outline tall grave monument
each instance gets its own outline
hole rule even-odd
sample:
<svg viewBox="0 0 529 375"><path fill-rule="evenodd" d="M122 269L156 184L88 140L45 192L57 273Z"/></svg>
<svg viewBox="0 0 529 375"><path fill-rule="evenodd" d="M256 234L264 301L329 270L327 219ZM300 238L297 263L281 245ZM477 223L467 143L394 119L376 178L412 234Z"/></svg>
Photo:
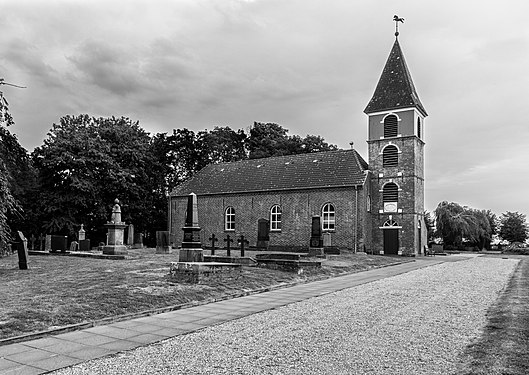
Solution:
<svg viewBox="0 0 529 375"><path fill-rule="evenodd" d="M124 238L124 229L127 225L121 221L121 210L119 205L119 201L120 200L116 199L112 210L111 219L105 226L108 231L107 237L109 242L103 248L103 254L112 255L122 255L127 254L127 247L123 244Z"/></svg>
<svg viewBox="0 0 529 375"><path fill-rule="evenodd" d="M198 210L197 197L195 193L191 193L188 197L185 226L182 228L184 232L183 240L179 256L179 262L204 262L202 247L199 234L201 229L198 225Z"/></svg>

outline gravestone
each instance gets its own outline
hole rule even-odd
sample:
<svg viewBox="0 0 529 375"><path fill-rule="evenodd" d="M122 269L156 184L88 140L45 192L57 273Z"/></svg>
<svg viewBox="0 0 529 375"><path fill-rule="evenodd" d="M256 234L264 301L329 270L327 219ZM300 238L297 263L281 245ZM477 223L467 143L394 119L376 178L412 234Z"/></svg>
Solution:
<svg viewBox="0 0 529 375"><path fill-rule="evenodd" d="M215 255L215 242L219 241L218 240L215 235L214 232L211 237L210 236L209 241L211 241L211 255Z"/></svg>
<svg viewBox="0 0 529 375"><path fill-rule="evenodd" d="M258 226L257 245L257 249L260 250L267 250L270 238L269 236L270 230L269 220L262 218L258 220Z"/></svg>
<svg viewBox="0 0 529 375"><path fill-rule="evenodd" d="M309 256L323 256L324 254L322 234L321 223L321 218L317 215L312 216L311 229L311 234L309 246Z"/></svg>
<svg viewBox="0 0 529 375"><path fill-rule="evenodd" d="M90 239L84 239L79 241L79 250L83 252L87 252L91 250L90 243Z"/></svg>
<svg viewBox="0 0 529 375"><path fill-rule="evenodd" d="M33 233L30 238L31 248L31 250L35 250L35 242L37 239Z"/></svg>
<svg viewBox="0 0 529 375"><path fill-rule="evenodd" d="M45 241L46 237L41 234L40 233L38 240L39 238L39 250L42 251L45 249Z"/></svg>
<svg viewBox="0 0 529 375"><path fill-rule="evenodd" d="M226 243L227 256L230 257L231 257L231 244L233 241L234 240L230 238L230 235L227 235L227 236L224 240Z"/></svg>
<svg viewBox="0 0 529 375"><path fill-rule="evenodd" d="M134 245L134 226L133 224L129 224L127 234L127 244L130 248L131 247Z"/></svg>
<svg viewBox="0 0 529 375"><path fill-rule="evenodd" d="M198 206L196 193L191 193L188 197L185 225L183 228L184 234L179 257L179 262L204 262L202 245L200 241L200 231L201 229L198 224Z"/></svg>
<svg viewBox="0 0 529 375"><path fill-rule="evenodd" d="M78 233L78 240L80 241L85 240L86 232L85 232L83 224L81 224L81 227Z"/></svg>
<svg viewBox="0 0 529 375"><path fill-rule="evenodd" d="M28 255L27 240L21 231L18 231L18 235L21 241L22 241L20 246L18 246L18 247L19 269L23 270L28 269Z"/></svg>
<svg viewBox="0 0 529 375"><path fill-rule="evenodd" d="M51 252L55 252L59 251L62 253L66 253L68 248L68 241L67 236L57 235L51 235Z"/></svg>
<svg viewBox="0 0 529 375"><path fill-rule="evenodd" d="M171 249L169 232L167 231L157 231L156 234L156 253L159 254L169 254L171 253Z"/></svg>
<svg viewBox="0 0 529 375"><path fill-rule="evenodd" d="M45 246L44 250L50 252L52 251L51 244L51 235L46 235L45 238Z"/></svg>
<svg viewBox="0 0 529 375"><path fill-rule="evenodd" d="M127 247L123 244L124 236L124 229L127 225L121 221L121 209L119 205L119 201L117 198L114 202L114 205L112 209L111 219L108 223L104 225L108 229L107 238L107 244L103 248L103 254L110 255L121 255L127 254Z"/></svg>
<svg viewBox="0 0 529 375"><path fill-rule="evenodd" d="M143 233L135 233L134 236L134 243L133 248L137 248L142 249L143 247Z"/></svg>
<svg viewBox="0 0 529 375"><path fill-rule="evenodd" d="M245 256L245 245L249 244L249 242L246 238L245 240L244 234L243 236L242 234L238 240L238 244L240 245L240 252L241 252L240 256L243 257Z"/></svg>

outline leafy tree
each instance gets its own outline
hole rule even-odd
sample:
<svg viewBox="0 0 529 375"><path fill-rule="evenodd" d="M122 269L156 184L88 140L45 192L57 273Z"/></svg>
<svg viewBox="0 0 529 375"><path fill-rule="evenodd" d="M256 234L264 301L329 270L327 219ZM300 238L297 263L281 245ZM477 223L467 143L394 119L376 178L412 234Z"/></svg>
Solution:
<svg viewBox="0 0 529 375"><path fill-rule="evenodd" d="M464 237L473 237L472 228L475 220L472 214L468 212L465 208L456 203L444 201L439 204L435 210L436 224L437 234L442 237L445 245L458 247L461 246Z"/></svg>
<svg viewBox="0 0 529 375"><path fill-rule="evenodd" d="M526 222L526 217L524 214L517 212L512 212L506 211L500 218L500 224L499 235L501 238L510 242L524 242L528 237L528 228Z"/></svg>
<svg viewBox="0 0 529 375"><path fill-rule="evenodd" d="M427 236L428 242L432 241L434 239L435 225L435 219L431 212L429 212L425 210L424 213L424 218L427 232Z"/></svg>
<svg viewBox="0 0 529 375"><path fill-rule="evenodd" d="M328 145L321 136L307 135L304 139L296 135L292 136L288 136L288 130L277 124L273 123L264 123L254 122L253 126L250 130L250 134L248 140L249 159L277 156L335 150L339 149L334 145Z"/></svg>
<svg viewBox="0 0 529 375"><path fill-rule="evenodd" d="M47 232L73 235L82 222L88 230L98 231L101 237L104 232L102 226L108 219L110 210L115 198L120 198L124 213L123 220L129 222L134 221L135 227L140 231L146 228L152 217L154 180L151 176L153 159L149 153L151 138L137 123L127 118L94 118L87 115L80 115L76 117L68 116L61 118L59 124L54 124L42 146L34 150L32 157L39 176L41 221Z"/></svg>
<svg viewBox="0 0 529 375"><path fill-rule="evenodd" d="M11 229L14 225L20 230L24 229L19 224L23 210L22 206L20 203L26 192L31 186L31 168L27 152L19 143L15 135L8 130L8 127L14 124L13 119L9 112L8 103L4 98L2 92L0 92L0 203L0 248L4 247L7 242L11 239ZM19 223L14 221L19 219Z"/></svg>

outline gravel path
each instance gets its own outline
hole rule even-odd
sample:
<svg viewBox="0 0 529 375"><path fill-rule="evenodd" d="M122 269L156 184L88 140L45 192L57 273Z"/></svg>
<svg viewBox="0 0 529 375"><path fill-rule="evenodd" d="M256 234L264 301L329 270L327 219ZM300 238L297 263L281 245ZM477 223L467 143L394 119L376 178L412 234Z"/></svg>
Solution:
<svg viewBox="0 0 529 375"><path fill-rule="evenodd" d="M467 344L478 337L486 321L485 313L504 287L518 260L479 257L455 263L445 263L430 267L257 314L153 345L58 371L54 374L208 374L448 374L455 371L458 357Z"/></svg>

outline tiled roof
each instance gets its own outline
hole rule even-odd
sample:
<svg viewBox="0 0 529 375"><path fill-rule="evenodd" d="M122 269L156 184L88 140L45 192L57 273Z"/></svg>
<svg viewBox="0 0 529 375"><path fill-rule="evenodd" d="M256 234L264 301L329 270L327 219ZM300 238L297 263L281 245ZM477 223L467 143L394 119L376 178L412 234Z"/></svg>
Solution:
<svg viewBox="0 0 529 375"><path fill-rule="evenodd" d="M406 64L404 57L397 39L396 39L385 66L372 98L363 112L367 114L376 112L396 109L410 107L416 107L424 116L428 116L419 98L415 88L409 71Z"/></svg>
<svg viewBox="0 0 529 375"><path fill-rule="evenodd" d="M205 167L189 180L174 189L170 196L184 196L193 192L198 195L232 193L318 188L344 187L363 184L366 178L365 171L369 167L363 159L354 149L343 150L293 155L256 159L249 159L236 162L212 164Z"/></svg>

